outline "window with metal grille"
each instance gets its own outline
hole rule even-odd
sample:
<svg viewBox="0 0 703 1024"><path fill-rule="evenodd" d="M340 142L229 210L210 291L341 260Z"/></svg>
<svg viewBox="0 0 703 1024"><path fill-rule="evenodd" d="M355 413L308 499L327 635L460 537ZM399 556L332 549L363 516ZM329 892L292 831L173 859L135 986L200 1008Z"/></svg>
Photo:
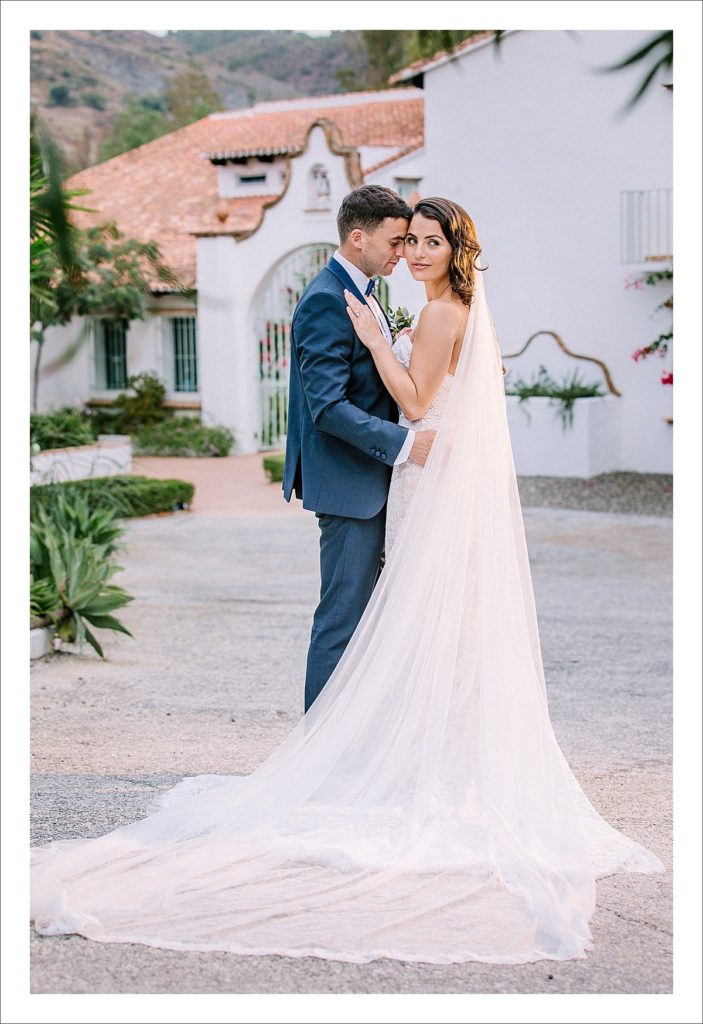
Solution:
<svg viewBox="0 0 703 1024"><path fill-rule="evenodd" d="M198 377L196 335L196 317L173 317L171 322L173 380L173 389L178 392L194 392L198 390Z"/></svg>
<svg viewBox="0 0 703 1024"><path fill-rule="evenodd" d="M626 264L665 260L672 258L672 188L656 188L652 189L620 191L620 234L621 262Z"/></svg>
<svg viewBox="0 0 703 1024"><path fill-rule="evenodd" d="M127 319L114 320L99 318L96 323L96 386L101 389L110 390L121 390L127 387L127 364L126 347Z"/></svg>

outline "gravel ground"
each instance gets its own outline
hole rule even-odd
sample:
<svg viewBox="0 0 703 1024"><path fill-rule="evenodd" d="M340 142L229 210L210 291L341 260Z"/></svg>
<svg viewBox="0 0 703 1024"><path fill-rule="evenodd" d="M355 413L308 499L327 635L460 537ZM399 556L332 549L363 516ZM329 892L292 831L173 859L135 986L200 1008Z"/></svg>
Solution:
<svg viewBox="0 0 703 1024"><path fill-rule="evenodd" d="M280 483L270 484L263 470L261 454L215 458L195 458L139 456L133 459L133 473L152 477L184 479L195 483L195 492L191 511L198 514L244 517L261 514L287 516L308 515L298 502L284 503ZM672 516L673 480L672 475L614 472L589 478L555 477L518 477L522 507L546 507L643 515Z"/></svg>
<svg viewBox="0 0 703 1024"><path fill-rule="evenodd" d="M291 509L275 515L226 514L201 509L127 521L126 548L119 561L125 569L114 578L137 598L118 614L135 636L103 633L106 662L90 650L69 650L37 660L32 667L33 842L100 833L141 815L151 795L190 773L251 771L281 740L302 712L302 680L312 612L316 601L318 533L314 516ZM553 726L564 753L598 810L615 826L651 848L669 865L671 820L671 520L651 512L666 490L660 477L640 490L636 515L524 507ZM31 937L33 993L668 993L672 991L670 872L653 876L617 875L598 882L598 907L592 922L595 947L585 960L509 967L480 964L442 966L380 961L365 966L320 960L170 952L132 944L102 944L77 937ZM580 484L551 482L533 496L556 503ZM634 487L622 480L617 501L633 501Z"/></svg>
<svg viewBox="0 0 703 1024"><path fill-rule="evenodd" d="M673 503L673 479L672 475L623 472L615 472L587 478L549 477L518 477L518 483L522 507L548 507L659 516L671 516Z"/></svg>

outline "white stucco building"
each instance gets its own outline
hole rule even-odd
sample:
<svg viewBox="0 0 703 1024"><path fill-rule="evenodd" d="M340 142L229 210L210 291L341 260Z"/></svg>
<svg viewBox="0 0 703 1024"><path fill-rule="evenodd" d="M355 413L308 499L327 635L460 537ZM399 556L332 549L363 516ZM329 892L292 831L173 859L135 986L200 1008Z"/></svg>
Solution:
<svg viewBox="0 0 703 1024"><path fill-rule="evenodd" d="M126 235L159 242L164 260L197 290L197 304L167 290L154 279L147 319L126 324L100 317L87 324L77 318L68 326L47 330L39 388L39 412L63 404L110 405L130 375L153 370L167 383L169 407L201 416L203 423L225 425L234 432L237 452L244 453L284 445L287 398L289 324L294 304L305 284L327 260L337 245L336 213L343 197L356 186L375 179L372 168L420 148L424 124L422 91L410 88L263 104L250 109L211 115L185 128L73 176L68 185L91 190L86 203L99 209L99 216L75 215L81 225L111 217ZM395 285L393 302L418 304L423 293L406 273ZM61 363L60 355L83 331L84 342L70 362Z"/></svg>
<svg viewBox="0 0 703 1024"><path fill-rule="evenodd" d="M509 412L517 472L586 475L614 469L671 472L671 389L659 382L672 357L634 362L631 353L670 328L670 310L654 311L671 287L627 288L624 281L653 266L671 266L672 95L658 82L625 118L616 115L640 82L642 69L595 75L592 67L617 62L648 38L648 32L513 31L505 35L498 60L489 33L396 74L400 89L260 104L250 110L219 113L74 176L69 185L93 189L87 200L131 236L158 241L165 258L197 292L197 306L155 287L147 320L124 325L97 321L87 326L85 343L71 362L60 367L57 357L82 326L78 323L48 332L39 391L40 410L64 403L110 403L127 375L153 369L167 382L171 405L233 429L238 452L282 447L285 430L289 319L298 293L337 245L335 215L343 195L363 181L390 185L406 197L441 195L456 199L472 214L483 249L487 294L510 375L528 378L543 364L557 381L578 369L584 381L606 381L598 361L607 365L613 387L607 398L578 401L573 430L564 433L552 414L532 403L531 420L511 401ZM388 280L388 304L419 310L425 295L401 263ZM518 358L509 358L541 331L557 333L571 354L563 353L551 335L541 333Z"/></svg>
<svg viewBox="0 0 703 1024"><path fill-rule="evenodd" d="M671 293L671 282L635 290L624 283L651 268L672 267L672 93L663 85L672 79L660 76L626 117L619 114L646 74L644 65L606 74L594 69L616 63L642 46L652 31L512 31L504 36L497 56L491 32L453 53L419 63L394 76L395 82L421 84L425 97L425 135L420 193L453 197L472 214L483 249L486 290L503 354L517 353L532 334L542 330L557 332L571 351L605 361L621 396L605 403L599 444L609 468L656 472L672 471L672 388L661 384L662 371L671 369L671 354L633 362L632 353L671 328L671 310L654 311ZM578 367L584 381L603 379L597 366L565 357L550 336L538 337L519 360L505 362L512 373L528 379L542 363L558 381ZM541 445L550 443L519 428L523 410L511 409L511 427L518 471L538 472ZM554 465L545 450L543 465Z"/></svg>

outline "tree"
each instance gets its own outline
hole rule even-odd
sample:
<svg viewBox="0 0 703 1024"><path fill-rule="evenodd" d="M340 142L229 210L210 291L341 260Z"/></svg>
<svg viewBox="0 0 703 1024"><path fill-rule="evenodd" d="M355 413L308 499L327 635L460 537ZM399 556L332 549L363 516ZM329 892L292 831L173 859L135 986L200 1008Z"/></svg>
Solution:
<svg viewBox="0 0 703 1024"><path fill-rule="evenodd" d="M417 60L430 58L439 51L450 51L460 42L483 30L434 29L407 31L366 30L359 33L349 33L350 54L362 49L365 68L361 75L345 68L336 73L342 87L351 91L385 87L392 73ZM671 69L673 62L673 31L655 32L645 44L615 64L595 69L603 73L610 73L639 64L646 69L638 88L624 109L624 113L629 112L653 83L658 71ZM494 47L498 54L506 30L495 30Z"/></svg>
<svg viewBox="0 0 703 1024"><path fill-rule="evenodd" d="M362 63L364 70L360 73L345 67L337 71L337 79L344 90L354 91L387 87L390 75L416 60L430 57L440 50L450 50L460 42L480 30L443 29L439 30L368 30L346 33L351 65Z"/></svg>
<svg viewBox="0 0 703 1024"><path fill-rule="evenodd" d="M201 71L193 69L178 75L172 79L166 92L166 98L171 117L171 130L191 123L211 113L222 109L222 101L212 86L207 75Z"/></svg>
<svg viewBox="0 0 703 1024"><path fill-rule="evenodd" d="M145 319L147 297L151 292L151 280L155 277L177 291L192 296L175 273L162 262L158 246L153 242L146 243L125 237L111 220L82 230L69 219L70 210L97 211L71 204L73 197L86 194L88 190L66 190L62 183L60 162L51 138L33 116L30 128L30 333L37 346L34 370L32 409L37 410L39 371L46 330L50 326L66 324L75 316L101 314L128 319ZM60 357L60 364L70 360L85 339L85 329Z"/></svg>
<svg viewBox="0 0 703 1024"><path fill-rule="evenodd" d="M222 108L220 97L212 88L206 74L196 70L190 70L174 77L163 97L148 95L139 97L131 93L126 94L123 101L124 110L114 118L109 134L103 139L100 149L100 160L104 161L149 142Z"/></svg>
<svg viewBox="0 0 703 1024"><path fill-rule="evenodd" d="M616 64L601 69L605 74L638 64L650 65L637 90L630 99L625 107L624 112L631 110L645 93L654 80L658 70L670 71L673 65L673 31L665 31L651 36L645 45L632 53Z"/></svg>
<svg viewBox="0 0 703 1024"><path fill-rule="evenodd" d="M363 71L359 73L349 68L342 68L337 71L336 76L342 88L349 91L383 88L388 85L388 77L405 64L405 48L408 37L413 33L401 30L365 30L360 32L348 33L346 41L352 65L363 64Z"/></svg>
<svg viewBox="0 0 703 1024"><path fill-rule="evenodd" d="M52 272L48 262L55 263L68 278L75 274L77 259L74 242L74 234L69 218L70 210L87 210L70 202L75 197L86 194L88 190L64 190L62 182L64 161L45 125L33 110L30 118L30 323L50 318L56 310L56 304L52 291Z"/></svg>
<svg viewBox="0 0 703 1024"><path fill-rule="evenodd" d="M405 47L404 61L409 64L419 59L426 59L441 51L450 51L459 43L480 31L481 30L437 29L431 30L417 30L411 33Z"/></svg>
<svg viewBox="0 0 703 1024"><path fill-rule="evenodd" d="M124 100L124 111L116 116L112 124L110 133L103 139L100 149L100 161L106 160L158 138L170 132L174 127L169 119L157 105L159 101L149 97L139 98L129 93Z"/></svg>

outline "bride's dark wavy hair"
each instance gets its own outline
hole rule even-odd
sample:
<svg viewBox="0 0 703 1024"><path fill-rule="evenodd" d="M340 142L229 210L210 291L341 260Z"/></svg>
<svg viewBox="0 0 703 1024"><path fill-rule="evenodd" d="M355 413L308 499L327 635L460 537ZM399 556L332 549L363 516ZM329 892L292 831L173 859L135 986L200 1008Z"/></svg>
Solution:
<svg viewBox="0 0 703 1024"><path fill-rule="evenodd" d="M475 290L476 272L488 269L478 266L476 262L482 249L478 241L475 225L467 211L456 202L439 197L422 198L414 207L413 212L438 222L453 250L448 269L451 288L466 306L470 306L473 301Z"/></svg>

